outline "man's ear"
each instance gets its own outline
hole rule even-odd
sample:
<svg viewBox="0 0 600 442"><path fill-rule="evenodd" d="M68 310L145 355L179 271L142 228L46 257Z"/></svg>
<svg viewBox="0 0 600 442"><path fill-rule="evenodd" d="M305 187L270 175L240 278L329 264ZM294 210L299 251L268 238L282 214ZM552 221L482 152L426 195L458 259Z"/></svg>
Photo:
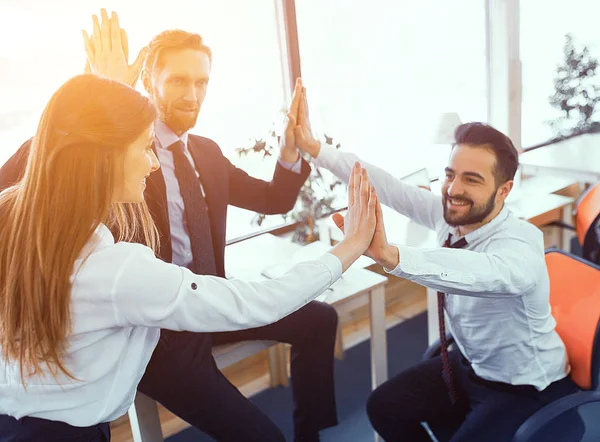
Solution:
<svg viewBox="0 0 600 442"><path fill-rule="evenodd" d="M502 197L503 201L508 196L514 185L514 181L513 180L509 180L500 186L498 195Z"/></svg>
<svg viewBox="0 0 600 442"><path fill-rule="evenodd" d="M149 95L152 96L153 94L153 89L152 84L149 73L145 70L146 69L142 70L142 80L144 88Z"/></svg>

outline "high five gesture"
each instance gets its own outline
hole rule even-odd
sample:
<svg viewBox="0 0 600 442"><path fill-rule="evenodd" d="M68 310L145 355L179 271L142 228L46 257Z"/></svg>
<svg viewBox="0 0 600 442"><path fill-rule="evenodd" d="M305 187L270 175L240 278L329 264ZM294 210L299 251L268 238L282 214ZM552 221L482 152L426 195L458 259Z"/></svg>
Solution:
<svg viewBox="0 0 600 442"><path fill-rule="evenodd" d="M135 61L130 65L128 61L129 52L127 35L124 29L120 28L117 14L113 11L109 19L106 9L101 9L101 24L96 15L92 15L93 27L93 33L91 37L83 30L83 39L90 73L98 74L134 87L142 69L147 49L143 48L138 55Z"/></svg>

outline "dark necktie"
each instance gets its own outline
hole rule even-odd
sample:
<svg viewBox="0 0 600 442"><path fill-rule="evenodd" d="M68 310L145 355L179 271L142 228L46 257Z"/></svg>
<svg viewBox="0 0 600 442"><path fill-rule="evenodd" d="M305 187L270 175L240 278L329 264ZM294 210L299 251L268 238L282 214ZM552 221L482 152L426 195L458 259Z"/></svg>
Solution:
<svg viewBox="0 0 600 442"><path fill-rule="evenodd" d="M438 305L438 320L440 340L442 367L442 376L443 380L446 385L452 404L456 403L456 391L452 376L452 371L448 355L448 345L446 337L444 312L445 300L445 293L437 291ZM454 244L450 244L451 234L449 234L448 237L442 247L455 248L463 248L468 244L464 237L459 240Z"/></svg>
<svg viewBox="0 0 600 442"><path fill-rule="evenodd" d="M201 189L201 185L194 168L184 152L184 143L180 140L167 147L173 154L175 173L179 186L184 205L185 219L190 239L193 259L190 269L197 274L216 275L216 265L207 205Z"/></svg>

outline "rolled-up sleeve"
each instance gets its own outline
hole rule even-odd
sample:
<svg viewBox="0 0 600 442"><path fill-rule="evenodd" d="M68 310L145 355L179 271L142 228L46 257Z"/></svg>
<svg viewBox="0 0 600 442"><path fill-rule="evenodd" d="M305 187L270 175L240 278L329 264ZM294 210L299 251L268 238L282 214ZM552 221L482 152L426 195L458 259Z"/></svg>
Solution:
<svg viewBox="0 0 600 442"><path fill-rule="evenodd" d="M122 326L142 326L202 332L231 331L267 325L278 320L302 307L324 291L342 275L342 265L338 258L328 253L317 260L300 263L279 278L257 282L247 282L239 280L227 280L219 277L196 275L187 269L156 259L150 249L140 245L119 243L115 247L128 247L124 262L115 278L111 292L117 323Z"/></svg>

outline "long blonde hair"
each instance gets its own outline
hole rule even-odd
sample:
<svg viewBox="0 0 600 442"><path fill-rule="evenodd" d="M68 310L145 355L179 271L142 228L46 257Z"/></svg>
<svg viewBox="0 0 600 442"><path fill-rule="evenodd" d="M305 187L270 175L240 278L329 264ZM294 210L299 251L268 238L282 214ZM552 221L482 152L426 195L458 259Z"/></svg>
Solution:
<svg viewBox="0 0 600 442"><path fill-rule="evenodd" d="M68 346L67 338L71 330L70 304L71 296L71 277L77 260L99 224L103 222L116 233L118 240L142 242L156 250L158 234L145 203L113 204L113 191L123 178L117 171L127 147L151 126L157 115L154 105L135 90L121 83L91 75L80 75L69 80L52 96L44 111L32 143L24 176L20 182L0 194L0 349L5 361L13 360L19 363L23 385L27 376L40 372L45 364L54 378L61 372L72 378L62 360Z"/></svg>

